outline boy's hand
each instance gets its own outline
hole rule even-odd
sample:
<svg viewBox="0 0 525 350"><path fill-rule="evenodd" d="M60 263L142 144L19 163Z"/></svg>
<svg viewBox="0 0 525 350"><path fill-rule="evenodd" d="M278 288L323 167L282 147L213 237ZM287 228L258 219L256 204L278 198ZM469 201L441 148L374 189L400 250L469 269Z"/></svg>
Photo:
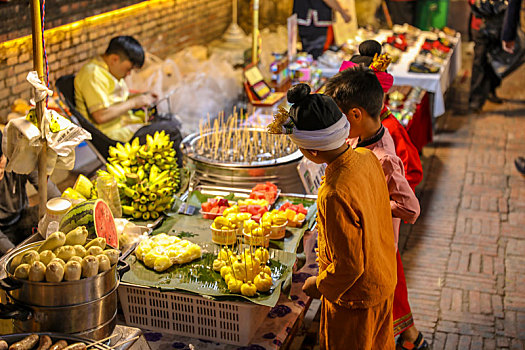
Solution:
<svg viewBox="0 0 525 350"><path fill-rule="evenodd" d="M320 299L322 295L319 291L317 287L316 282L317 276L312 276L307 279L304 284L302 288L303 292L308 296L316 299Z"/></svg>

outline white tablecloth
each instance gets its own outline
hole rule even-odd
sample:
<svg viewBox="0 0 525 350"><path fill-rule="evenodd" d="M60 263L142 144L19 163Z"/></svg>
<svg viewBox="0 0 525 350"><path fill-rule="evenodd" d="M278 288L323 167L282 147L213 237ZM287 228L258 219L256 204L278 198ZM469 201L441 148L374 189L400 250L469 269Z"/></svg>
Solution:
<svg viewBox="0 0 525 350"><path fill-rule="evenodd" d="M408 71L410 64L417 55L427 36L432 35L432 33L423 31L414 45L402 54L398 62L390 65L388 72L394 76L394 85L399 86L405 85L417 87L420 87L434 94L433 107L432 115L435 117L442 115L445 111L444 94L458 73L461 68L461 39L460 34L455 38L456 42L451 52L445 61L439 73L432 74L420 73L413 73ZM381 43L386 41L387 37L393 33L390 31L380 31L374 39ZM329 69L321 68L324 76L331 76L336 74L339 69Z"/></svg>

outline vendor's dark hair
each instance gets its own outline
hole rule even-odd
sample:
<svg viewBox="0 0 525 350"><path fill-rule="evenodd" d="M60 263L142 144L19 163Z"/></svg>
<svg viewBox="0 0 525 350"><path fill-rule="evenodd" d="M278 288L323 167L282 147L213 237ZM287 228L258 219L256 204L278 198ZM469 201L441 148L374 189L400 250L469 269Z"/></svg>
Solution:
<svg viewBox="0 0 525 350"><path fill-rule="evenodd" d="M359 55L353 55L350 61L357 64L362 64L367 67L372 63L375 54L380 55L382 51L382 47L380 43L375 40L367 40L362 42L359 46Z"/></svg>
<svg viewBox="0 0 525 350"><path fill-rule="evenodd" d="M112 38L105 52L106 55L113 54L117 54L122 58L127 59L131 61L135 67L140 68L144 65L145 56L144 51L141 45L136 39L131 36L118 36L113 38Z"/></svg>
<svg viewBox="0 0 525 350"><path fill-rule="evenodd" d="M361 65L343 70L331 78L326 85L325 94L333 98L341 110L346 114L351 108L362 107L372 118L379 118L380 112L382 108L384 93L380 83L375 74L372 70Z"/></svg>

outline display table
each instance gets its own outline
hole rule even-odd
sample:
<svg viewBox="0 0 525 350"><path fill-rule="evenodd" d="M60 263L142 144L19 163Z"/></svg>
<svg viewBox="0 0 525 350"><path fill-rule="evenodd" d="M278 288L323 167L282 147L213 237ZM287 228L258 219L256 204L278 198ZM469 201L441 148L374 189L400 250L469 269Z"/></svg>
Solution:
<svg viewBox="0 0 525 350"><path fill-rule="evenodd" d="M421 101L417 106L414 114L412 119L411 119L406 127L406 130L412 142L419 152L421 153L424 146L429 143L433 141L433 130L431 117L430 100L429 95L430 94L426 93Z"/></svg>
<svg viewBox="0 0 525 350"><path fill-rule="evenodd" d="M432 110L432 116L435 117L442 115L445 111L444 94L455 78L461 68L461 38L458 32L455 45L445 61L439 72L434 74L418 73L409 72L408 70L411 63L417 55L422 45L427 37L423 31L415 45L402 54L398 62L390 66L388 72L394 76L394 85L407 85L420 87L434 94L434 98ZM386 38L387 34L381 34L385 37L376 39L380 42Z"/></svg>
<svg viewBox="0 0 525 350"><path fill-rule="evenodd" d="M454 46L451 50L440 69L439 73L417 73L409 72L410 63L413 62L426 38L434 33L422 31L415 44L410 47L402 54L397 62L389 66L388 72L394 76L394 85L400 86L405 85L421 87L434 95L432 103L432 116L435 117L442 115L445 111L444 94L458 73L461 68L461 37L459 33L454 39ZM381 43L385 41L393 32L389 30L381 30L375 37L371 38ZM324 76L330 77L338 73L338 68L327 68L321 67Z"/></svg>

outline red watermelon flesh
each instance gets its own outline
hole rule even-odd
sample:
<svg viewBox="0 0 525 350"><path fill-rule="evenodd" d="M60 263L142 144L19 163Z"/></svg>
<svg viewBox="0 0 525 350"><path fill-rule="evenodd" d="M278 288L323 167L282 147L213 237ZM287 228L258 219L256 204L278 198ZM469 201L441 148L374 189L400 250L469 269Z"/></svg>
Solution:
<svg viewBox="0 0 525 350"><path fill-rule="evenodd" d="M107 244L114 248L118 248L118 237L114 220L113 216L109 207L104 201L97 201L94 210L94 219L95 231L99 237L105 238Z"/></svg>

